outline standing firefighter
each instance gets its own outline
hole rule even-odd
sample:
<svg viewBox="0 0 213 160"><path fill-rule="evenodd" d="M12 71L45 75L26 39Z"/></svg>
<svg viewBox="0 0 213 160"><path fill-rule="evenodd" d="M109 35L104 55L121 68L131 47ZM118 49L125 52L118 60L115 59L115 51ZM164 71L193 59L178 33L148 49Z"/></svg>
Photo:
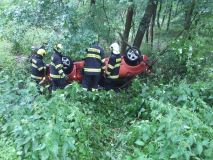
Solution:
<svg viewBox="0 0 213 160"><path fill-rule="evenodd" d="M57 89L63 89L66 85L67 84L66 79L66 75L65 75L63 70L62 55L63 57L62 52L62 44L56 44L54 48L54 52L51 58L50 71L50 75L52 82L52 90L55 91Z"/></svg>
<svg viewBox="0 0 213 160"><path fill-rule="evenodd" d="M39 85L41 84L45 81L46 71L46 65L43 61L43 58L46 53L47 52L43 49L40 49L36 52L37 53L32 55L30 60L31 64L31 77L36 83L40 94L41 93L42 93L43 88Z"/></svg>
<svg viewBox="0 0 213 160"><path fill-rule="evenodd" d="M84 70L84 74L83 78L82 83L83 88L92 91L94 91L98 89L98 83L101 77L101 72L103 61L104 56L104 52L103 47L102 49L96 41L91 47L86 50L87 52L85 60Z"/></svg>
<svg viewBox="0 0 213 160"><path fill-rule="evenodd" d="M111 53L111 57L109 59L108 66L107 64L106 77L106 83L107 81L106 88L107 90L114 89L115 89L117 80L119 77L119 72L121 61L120 48L118 44L119 43L113 43L113 45L112 43L110 47Z"/></svg>

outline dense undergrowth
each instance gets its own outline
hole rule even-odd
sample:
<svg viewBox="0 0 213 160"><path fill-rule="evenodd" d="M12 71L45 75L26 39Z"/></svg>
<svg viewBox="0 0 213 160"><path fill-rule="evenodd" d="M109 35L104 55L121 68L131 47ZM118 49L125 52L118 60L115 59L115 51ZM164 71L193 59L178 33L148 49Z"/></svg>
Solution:
<svg viewBox="0 0 213 160"><path fill-rule="evenodd" d="M47 44L47 55L44 62L49 63L53 45L57 43L62 43L64 47L64 53L74 60L85 58L85 50L98 35L101 44L106 52L105 56L109 55L109 47L112 42L121 40L119 34L126 30L125 20L130 6L134 5L134 11L133 20L129 21L132 26L127 40L130 44L134 41L138 26L141 22L148 1L135 0L81 1L68 1L56 0L52 1L34 0L17 1L0 0L0 121L0 160L106 160L166 160L170 159L181 160L213 160L213 64L213 40L212 1L208 0L202 1L189 0L157 1L156 23L152 23L144 36L141 49L142 53L148 55L151 61L157 59L157 63L153 67L152 73L148 75L140 75L134 79L130 87L117 93L112 91L84 92L79 84L74 83L65 89L51 94L39 95L34 84L30 78L30 64L26 60L30 53L31 45ZM168 45L165 54L160 52ZM154 27L154 35L152 36L152 24ZM188 23L190 28L185 28Z"/></svg>
<svg viewBox="0 0 213 160"><path fill-rule="evenodd" d="M37 94L35 83L31 82L28 71L26 70L27 62L21 64L16 62L13 58L5 58L0 70L0 147L0 159L43 159L114 159L208 159L212 159L213 155L213 114L212 110L213 102L213 86L211 78L213 72L205 72L196 76L204 76L201 80L193 81L195 78L189 74L184 78L174 77L166 81L152 74L147 78L136 78L129 89L116 93L112 91L88 92L83 91L78 83L74 83L63 90L47 96ZM2 50L2 53L7 52Z"/></svg>

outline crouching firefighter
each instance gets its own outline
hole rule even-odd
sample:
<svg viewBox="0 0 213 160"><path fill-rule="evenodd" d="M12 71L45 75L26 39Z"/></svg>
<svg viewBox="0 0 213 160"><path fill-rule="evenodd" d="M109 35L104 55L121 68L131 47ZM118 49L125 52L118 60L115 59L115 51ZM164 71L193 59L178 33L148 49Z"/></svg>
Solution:
<svg viewBox="0 0 213 160"><path fill-rule="evenodd" d="M63 89L67 84L66 80L66 76L63 70L62 55L63 57L62 52L62 44L58 44L54 46L54 52L51 58L50 69L50 77L52 81L52 90L55 91L57 89Z"/></svg>
<svg viewBox="0 0 213 160"><path fill-rule="evenodd" d="M44 89L43 85L42 87L41 85L45 82L46 70L46 65L43 61L43 58L45 54L46 56L46 51L44 49L40 49L36 52L37 53L32 55L30 60L31 66L31 78L36 82L39 93L42 93Z"/></svg>
<svg viewBox="0 0 213 160"><path fill-rule="evenodd" d="M112 43L110 47L111 53L111 55L108 62L106 73L106 90L115 89L116 89L116 84L119 77L119 72L121 61L120 48L118 44L119 43L113 43L113 45Z"/></svg>
<svg viewBox="0 0 213 160"><path fill-rule="evenodd" d="M96 91L98 88L98 84L101 77L101 73L104 57L104 49L99 46L98 42L94 42L91 46L91 47L86 50L87 54L86 55L84 67L84 73L83 77L82 84L83 89L91 91Z"/></svg>

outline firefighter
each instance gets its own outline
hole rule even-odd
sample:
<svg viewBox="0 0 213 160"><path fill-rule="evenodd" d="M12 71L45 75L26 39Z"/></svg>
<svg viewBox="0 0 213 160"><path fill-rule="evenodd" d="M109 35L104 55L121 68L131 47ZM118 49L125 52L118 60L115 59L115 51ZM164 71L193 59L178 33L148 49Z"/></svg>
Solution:
<svg viewBox="0 0 213 160"><path fill-rule="evenodd" d="M89 48L85 51L87 52L85 60L84 68L83 72L84 72L82 83L83 89L91 91L94 91L98 89L98 84L101 77L102 65L103 65L104 57L104 49L100 47L100 46L97 41L93 43L90 48Z"/></svg>
<svg viewBox="0 0 213 160"><path fill-rule="evenodd" d="M119 77L119 72L121 61L120 48L118 44L119 43L115 43L111 44L110 48L111 52L111 56L110 56L106 71L106 76L105 74L106 80L106 90L115 89L116 87L116 83Z"/></svg>
<svg viewBox="0 0 213 160"><path fill-rule="evenodd" d="M62 55L63 57L62 52L63 47L62 44L58 44L54 46L54 52L51 58L50 69L50 77L52 81L52 90L55 91L57 89L63 89L67 84L66 80L67 78L63 70Z"/></svg>
<svg viewBox="0 0 213 160"><path fill-rule="evenodd" d="M33 55L32 55L30 60L31 64L31 78L36 82L38 90L39 90L39 93L42 93L43 91L43 87L41 87L41 84L44 83L46 74L46 65L43 61L43 58L45 54L46 56L46 51L43 49L38 49L38 50L35 55L34 53Z"/></svg>

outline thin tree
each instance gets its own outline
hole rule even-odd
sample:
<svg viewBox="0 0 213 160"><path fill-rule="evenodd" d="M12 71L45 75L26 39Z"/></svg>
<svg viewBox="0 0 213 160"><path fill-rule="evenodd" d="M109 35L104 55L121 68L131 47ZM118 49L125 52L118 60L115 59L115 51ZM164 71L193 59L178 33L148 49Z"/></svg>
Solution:
<svg viewBox="0 0 213 160"><path fill-rule="evenodd" d="M133 0L130 0L131 4L129 5L128 10L126 15L126 19L125 28L123 34L123 40L121 46L121 53L124 53L126 50L127 45L126 42L128 42L129 35L131 27L133 17L134 11L134 5Z"/></svg>
<svg viewBox="0 0 213 160"><path fill-rule="evenodd" d="M93 11L95 7L96 1L97 0L91 0L90 3L90 8L91 6L90 11L91 16L94 20L95 14L95 12Z"/></svg>
<svg viewBox="0 0 213 160"><path fill-rule="evenodd" d="M160 25L160 16L162 8L162 0L159 0L159 7L157 15L157 25L159 29L161 28Z"/></svg>
<svg viewBox="0 0 213 160"><path fill-rule="evenodd" d="M168 10L168 0L164 0L167 2L164 3L165 5L163 13L163 15L161 23L161 29L163 27L164 23Z"/></svg>
<svg viewBox="0 0 213 160"><path fill-rule="evenodd" d="M167 30L166 28L167 32L169 30L171 18L173 5L173 1L171 1L169 9L169 14L167 24Z"/></svg>
<svg viewBox="0 0 213 160"><path fill-rule="evenodd" d="M185 15L184 28L185 30L189 30L191 26L193 13L194 7L195 9L196 0L191 0L191 4L190 2L187 6L186 4Z"/></svg>
<svg viewBox="0 0 213 160"><path fill-rule="evenodd" d="M178 15L179 7L181 0L178 0L176 5L175 16L177 16Z"/></svg>
<svg viewBox="0 0 213 160"><path fill-rule="evenodd" d="M155 24L156 14L158 4L158 0L154 5L153 13L151 23L150 34L151 42L151 46L153 49L154 35L154 28Z"/></svg>
<svg viewBox="0 0 213 160"><path fill-rule="evenodd" d="M96 0L91 0L90 3L90 5L95 5L96 4Z"/></svg>
<svg viewBox="0 0 213 160"><path fill-rule="evenodd" d="M154 9L156 1L154 0L149 0L147 6L145 10L145 12L141 20L137 31L136 36L134 40L134 46L138 47L139 48L140 48L144 35L149 26L151 19L151 18L153 14Z"/></svg>
<svg viewBox="0 0 213 160"><path fill-rule="evenodd" d="M147 45L149 42L149 26L146 31L146 40L145 38Z"/></svg>

